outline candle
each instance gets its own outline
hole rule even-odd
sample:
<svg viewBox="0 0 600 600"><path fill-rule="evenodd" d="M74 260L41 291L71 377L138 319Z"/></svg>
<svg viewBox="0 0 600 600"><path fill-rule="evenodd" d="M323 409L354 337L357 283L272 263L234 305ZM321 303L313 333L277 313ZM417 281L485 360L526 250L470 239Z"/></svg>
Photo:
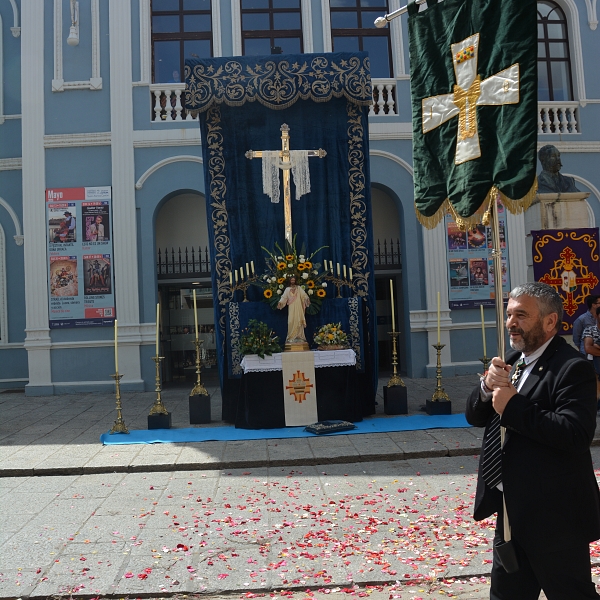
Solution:
<svg viewBox="0 0 600 600"><path fill-rule="evenodd" d="M118 360L118 322L116 318L115 320L114 326L115 340L115 369L117 375L119 373Z"/></svg>
<svg viewBox="0 0 600 600"><path fill-rule="evenodd" d="M237 285L238 281L238 273L236 269L235 271L235 282Z"/></svg>
<svg viewBox="0 0 600 600"><path fill-rule="evenodd" d="M160 313L160 304L157 304L156 315L156 355L158 358L159 354L159 335Z"/></svg>
<svg viewBox="0 0 600 600"><path fill-rule="evenodd" d="M353 274L351 266L349 269L350 280L352 281L353 279Z"/></svg>
<svg viewBox="0 0 600 600"><path fill-rule="evenodd" d="M345 280L347 277L346 265L344 263L343 268L343 274Z"/></svg>
<svg viewBox="0 0 600 600"><path fill-rule="evenodd" d="M337 275L339 278L340 274L340 265L341 264L337 263Z"/></svg>
<svg viewBox="0 0 600 600"><path fill-rule="evenodd" d="M482 336L483 344L483 355L485 359L487 357L486 352L486 337L485 328L484 313L484 309L483 305L480 305L481 319Z"/></svg>
<svg viewBox="0 0 600 600"><path fill-rule="evenodd" d="M229 277L230 285L233 285L233 276L231 270L229 273Z"/></svg>
<svg viewBox="0 0 600 600"><path fill-rule="evenodd" d="M395 332L395 317L394 298L393 285L393 281L394 280L390 279L390 295L392 323L392 331Z"/></svg>
<svg viewBox="0 0 600 600"><path fill-rule="evenodd" d="M197 310L196 295L196 291L194 288L193 293L193 302L194 314L195 334L196 340L198 340L198 331Z"/></svg>
<svg viewBox="0 0 600 600"><path fill-rule="evenodd" d="M439 346L441 342L440 327L440 292L437 292L437 343Z"/></svg>
<svg viewBox="0 0 600 600"><path fill-rule="evenodd" d="M246 276L249 277L250 273L249 268L249 264L247 261L246 266Z"/></svg>
<svg viewBox="0 0 600 600"><path fill-rule="evenodd" d="M328 260L324 259L324 269L325 271L329 270L327 268L327 261Z"/></svg>
<svg viewBox="0 0 600 600"><path fill-rule="evenodd" d="M254 265L253 261L251 261L251 271L253 275L255 274Z"/></svg>
<svg viewBox="0 0 600 600"><path fill-rule="evenodd" d="M244 271L242 266L239 270L240 274L240 281L243 281L244 277Z"/></svg>

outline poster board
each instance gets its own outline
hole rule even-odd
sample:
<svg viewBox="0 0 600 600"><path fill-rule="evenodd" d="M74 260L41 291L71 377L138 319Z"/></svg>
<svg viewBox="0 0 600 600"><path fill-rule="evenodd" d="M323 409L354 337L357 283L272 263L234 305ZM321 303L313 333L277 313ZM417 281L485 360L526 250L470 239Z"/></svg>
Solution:
<svg viewBox="0 0 600 600"><path fill-rule="evenodd" d="M46 212L48 259L49 313L49 328L59 328L101 326L113 326L116 316L114 295L111 189L110 185L101 187L55 188L46 189Z"/></svg>

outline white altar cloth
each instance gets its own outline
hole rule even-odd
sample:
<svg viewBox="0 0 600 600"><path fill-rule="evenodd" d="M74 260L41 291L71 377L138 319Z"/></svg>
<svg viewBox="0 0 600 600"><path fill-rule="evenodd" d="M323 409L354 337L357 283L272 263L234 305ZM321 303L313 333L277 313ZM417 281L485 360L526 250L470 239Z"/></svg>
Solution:
<svg viewBox="0 0 600 600"><path fill-rule="evenodd" d="M326 351L319 350L313 351L314 357L314 368L346 366L351 366L356 364L356 355L354 350L350 349ZM282 371L281 353L277 353L270 356L265 355L264 359L256 355L245 355L241 362L241 365L245 373L253 372Z"/></svg>

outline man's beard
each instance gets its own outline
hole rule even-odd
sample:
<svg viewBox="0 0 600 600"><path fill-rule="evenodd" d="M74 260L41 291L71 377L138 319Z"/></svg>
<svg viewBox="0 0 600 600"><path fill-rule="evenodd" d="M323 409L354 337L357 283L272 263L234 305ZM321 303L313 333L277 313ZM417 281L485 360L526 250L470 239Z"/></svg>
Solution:
<svg viewBox="0 0 600 600"><path fill-rule="evenodd" d="M524 332L522 329L514 327L508 330L511 333L517 333L522 337L517 341L510 340L510 345L512 349L528 354L539 348L545 342L545 334L543 326L543 321L540 319L528 332Z"/></svg>

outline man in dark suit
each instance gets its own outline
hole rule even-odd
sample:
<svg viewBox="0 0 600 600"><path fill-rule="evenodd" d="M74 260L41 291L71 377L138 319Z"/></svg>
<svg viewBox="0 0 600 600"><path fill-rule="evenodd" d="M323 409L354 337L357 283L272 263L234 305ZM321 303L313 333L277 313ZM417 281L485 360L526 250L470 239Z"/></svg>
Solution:
<svg viewBox="0 0 600 600"><path fill-rule="evenodd" d="M506 325L513 351L507 353L506 362L497 356L467 401L466 418L471 425L486 428L480 462L473 518L479 521L498 512L495 542L504 539L503 512L503 493L519 570L508 574L494 548L490 599L495 600L537 600L542 588L549 600L572 600L599 598L591 579L589 543L600 538L600 495L594 474L590 450L596 424L595 376L591 364L557 334L562 321L562 300L552 287L542 283L527 283L513 289L508 300ZM500 426L506 429L505 442L500 449Z"/></svg>

